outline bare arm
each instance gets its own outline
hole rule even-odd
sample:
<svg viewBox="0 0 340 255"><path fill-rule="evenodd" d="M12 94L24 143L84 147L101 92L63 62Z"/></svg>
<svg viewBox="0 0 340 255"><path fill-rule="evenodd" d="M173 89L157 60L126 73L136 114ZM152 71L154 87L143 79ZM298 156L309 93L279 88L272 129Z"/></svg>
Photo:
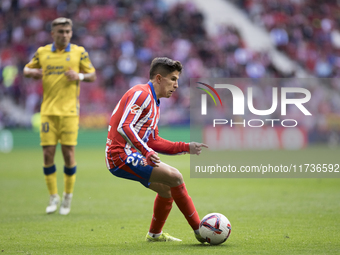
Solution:
<svg viewBox="0 0 340 255"><path fill-rule="evenodd" d="M87 82L92 82L96 80L96 74L95 72L89 73L78 73L73 70L70 68L69 70L65 72L65 74L70 81L81 80ZM83 79L81 79L81 77L83 74Z"/></svg>
<svg viewBox="0 0 340 255"><path fill-rule="evenodd" d="M24 67L23 72L24 76L28 78L32 78L37 80L42 78L42 69L32 68Z"/></svg>

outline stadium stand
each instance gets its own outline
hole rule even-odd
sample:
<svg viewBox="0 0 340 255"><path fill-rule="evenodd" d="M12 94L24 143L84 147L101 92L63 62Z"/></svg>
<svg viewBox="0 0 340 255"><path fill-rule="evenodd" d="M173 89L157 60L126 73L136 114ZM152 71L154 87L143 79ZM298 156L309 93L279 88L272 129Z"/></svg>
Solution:
<svg viewBox="0 0 340 255"><path fill-rule="evenodd" d="M168 56L183 62L185 69L180 81L181 91L165 102L160 125L189 124L189 90L190 78L207 77L285 78L292 77L310 77L335 78L339 76L340 61L338 55L340 45L338 23L340 6L332 1L324 1L320 6L318 1L310 0L273 1L269 0L261 1L253 0L215 1L224 3L227 8L234 8L232 12L241 14L242 21L227 16L217 19L220 24L213 23L214 33L208 29L212 15L207 12L209 8L202 7L202 1L181 1L149 0L135 1L107 0L72 1L50 0L46 1L30 0L2 0L0 6L0 70L1 74L0 99L10 100L19 108L25 118L14 118L10 104L0 104L0 127L31 127L26 118L39 110L42 92L41 83L23 78L22 69L39 46L50 43L49 22L59 16L71 17L74 22L74 33L72 42L85 46L97 70L98 78L95 83L82 83L80 100L81 106L81 126L85 128L100 128L105 127L112 110L123 92L136 83L144 83L149 79L146 75L149 63L155 56ZM339 83L331 79L323 85L309 86L315 95L311 112L316 116L315 123L304 123L309 131L327 125L327 113L337 117L340 113ZM248 39L261 36L268 38L273 47L255 48ZM267 101L265 88L259 87L258 102ZM294 67L285 68L282 64L284 59ZM250 31L261 31L249 36Z"/></svg>

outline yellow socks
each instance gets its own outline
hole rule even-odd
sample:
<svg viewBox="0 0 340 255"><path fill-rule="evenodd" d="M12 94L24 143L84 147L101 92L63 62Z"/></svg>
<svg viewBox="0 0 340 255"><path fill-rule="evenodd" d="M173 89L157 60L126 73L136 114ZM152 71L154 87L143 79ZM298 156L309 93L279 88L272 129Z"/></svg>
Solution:
<svg viewBox="0 0 340 255"><path fill-rule="evenodd" d="M43 167L44 171L46 184L49 191L50 195L53 195L58 193L57 186L57 180L56 169L55 165L51 165L53 166L45 166ZM69 194L73 193L75 181L76 179L76 166L69 168L65 166L64 167L64 189L65 193Z"/></svg>
<svg viewBox="0 0 340 255"><path fill-rule="evenodd" d="M73 193L74 186L76 178L76 175L74 174L70 176L71 175L64 174L64 189L65 193L69 194Z"/></svg>
<svg viewBox="0 0 340 255"><path fill-rule="evenodd" d="M55 165L54 165L47 167L43 167L44 171L46 184L49 191L50 195L53 195L58 193L57 188L57 182L56 169Z"/></svg>
<svg viewBox="0 0 340 255"><path fill-rule="evenodd" d="M69 194L73 193L74 186L76 178L76 166L72 167L73 168L69 168L65 166L64 167L64 189L65 193Z"/></svg>

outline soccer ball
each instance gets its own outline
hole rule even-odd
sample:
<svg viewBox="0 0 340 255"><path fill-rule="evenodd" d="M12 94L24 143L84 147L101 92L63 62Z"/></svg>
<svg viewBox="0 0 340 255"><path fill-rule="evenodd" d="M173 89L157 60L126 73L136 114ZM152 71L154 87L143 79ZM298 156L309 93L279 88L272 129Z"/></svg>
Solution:
<svg viewBox="0 0 340 255"><path fill-rule="evenodd" d="M231 232L231 225L228 219L223 215L219 213L210 213L203 217L203 218L200 223L199 231L201 236L209 243L213 245L217 245L222 243L226 241L228 238Z"/></svg>

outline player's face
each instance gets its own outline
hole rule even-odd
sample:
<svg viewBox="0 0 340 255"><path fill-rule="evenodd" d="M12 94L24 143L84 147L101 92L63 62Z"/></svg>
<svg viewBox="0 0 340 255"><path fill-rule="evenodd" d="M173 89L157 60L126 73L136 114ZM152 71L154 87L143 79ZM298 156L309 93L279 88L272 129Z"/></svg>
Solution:
<svg viewBox="0 0 340 255"><path fill-rule="evenodd" d="M70 25L64 25L60 24L62 25L58 25L53 28L51 33L55 44L58 49L62 49L66 48L69 43L72 36L72 29Z"/></svg>
<svg viewBox="0 0 340 255"><path fill-rule="evenodd" d="M160 97L164 97L168 98L171 97L178 87L178 81L180 73L177 71L175 71L164 77L163 75L161 78L160 84L162 89L162 96Z"/></svg>

